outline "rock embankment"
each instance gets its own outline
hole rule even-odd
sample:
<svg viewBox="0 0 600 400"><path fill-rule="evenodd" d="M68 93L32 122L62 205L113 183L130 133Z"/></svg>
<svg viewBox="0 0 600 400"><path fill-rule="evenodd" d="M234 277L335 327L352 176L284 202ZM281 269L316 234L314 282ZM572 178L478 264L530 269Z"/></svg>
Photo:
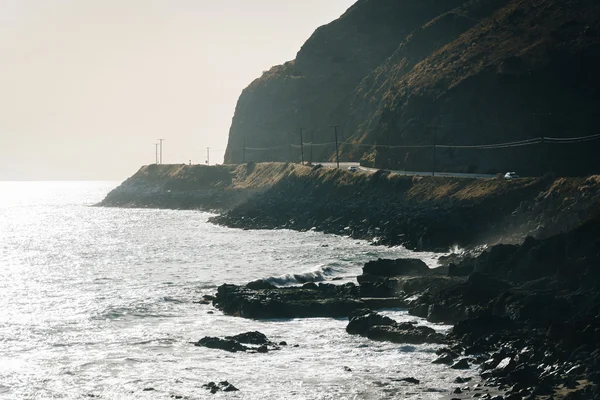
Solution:
<svg viewBox="0 0 600 400"><path fill-rule="evenodd" d="M276 229L315 230L370 240L383 245L403 245L411 249L444 251L455 244L464 247L492 243L520 243L527 235L542 239L577 227L589 219L600 207L600 178L557 178L550 177L511 180L443 178L437 177L405 177L381 171L374 173L352 173L347 171L280 163L250 164L236 166L218 166L154 165L144 167L111 192L99 205L104 206L206 210L223 212L212 221L231 227L247 229Z"/></svg>
<svg viewBox="0 0 600 400"><path fill-rule="evenodd" d="M475 258L462 261L456 268L463 272L470 271L466 279L443 287L431 285L411 304L410 313L430 320L456 324L448 338L453 343L439 361L447 363L461 362L468 367L477 367L488 384L499 386L508 391L507 399L537 398L534 396L554 396L558 398L583 399L600 398L600 353L597 346L600 340L600 219L596 217L575 230L543 240L528 238L522 245L514 246L498 245Z"/></svg>
<svg viewBox="0 0 600 400"><path fill-rule="evenodd" d="M579 178L555 178L550 176L509 181L488 179L475 180L471 179L428 177L413 178L389 174L382 171L370 174L321 169L301 173L291 173L267 190L212 220L217 223L232 227L255 229L276 229L315 230L372 240L377 244L398 245L417 250L444 251L455 244L464 247L493 243L519 243L527 236L545 238L577 227L593 216L600 204L600 181L599 177Z"/></svg>

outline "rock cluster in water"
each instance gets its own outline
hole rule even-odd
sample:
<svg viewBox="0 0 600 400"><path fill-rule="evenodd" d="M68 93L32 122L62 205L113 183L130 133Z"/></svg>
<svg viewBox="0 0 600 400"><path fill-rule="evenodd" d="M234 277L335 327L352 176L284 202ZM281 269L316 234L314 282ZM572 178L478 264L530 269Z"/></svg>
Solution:
<svg viewBox="0 0 600 400"><path fill-rule="evenodd" d="M214 349L218 349L230 352L243 352L266 353L271 350L280 350L280 347L276 344L272 342L261 332L253 331L223 338L213 337L204 337L194 344L198 347L204 347Z"/></svg>
<svg viewBox="0 0 600 400"><path fill-rule="evenodd" d="M278 288L263 282L254 282L249 286L222 285L213 303L227 314L250 318L349 317L348 333L398 343L430 343L447 344L438 353L434 363L444 364L456 370L477 368L486 384L496 387L505 393L504 399L517 400L560 394L567 399L587 399L600 398L600 275L600 218L592 220L575 230L543 240L529 238L521 245L497 245L477 256L458 259L446 269L430 270L417 260L379 260L367 263L358 279L359 285L307 284L301 287ZM441 335L430 328L409 323L399 323L372 310L383 304L404 305L411 314L435 322L455 324L448 336ZM471 393L476 390L468 386L457 387L457 394ZM459 377L456 383L463 384L467 381Z"/></svg>

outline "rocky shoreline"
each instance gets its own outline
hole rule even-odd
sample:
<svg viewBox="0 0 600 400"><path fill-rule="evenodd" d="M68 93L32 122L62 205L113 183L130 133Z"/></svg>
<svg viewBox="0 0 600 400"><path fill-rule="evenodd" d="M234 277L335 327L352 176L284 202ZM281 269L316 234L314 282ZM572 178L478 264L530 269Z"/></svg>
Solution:
<svg viewBox="0 0 600 400"><path fill-rule="evenodd" d="M600 399L600 351L595 344L600 342L600 178L567 178L548 177L504 182L493 180L472 181L449 178L411 178L391 176L383 171L367 174L288 164L248 165L228 166L215 171L208 167L165 166L145 167L113 192L99 205L107 206L218 210L223 213L211 221L235 228L314 230L372 240L375 244L404 245L411 249L445 251L453 245L471 246L463 253L442 258L444 267L432 270L417 260L379 260L366 264L356 284L337 285L308 283L299 287L278 288L262 280L243 286L223 285L210 301L227 315L256 319L326 317L349 318L348 333L396 343L435 343L447 346L436 361L457 368L477 368L484 383L494 388L497 399ZM382 308L407 308L412 315L455 326L446 338L417 325L398 323L377 313ZM456 388L455 398L486 396L463 385ZM215 338L208 341L216 346L227 346Z"/></svg>
<svg viewBox="0 0 600 400"><path fill-rule="evenodd" d="M483 382L491 391L476 391L475 387L464 384L455 387L455 398L475 397L511 400L530 399L600 399L600 316L600 218L592 220L575 230L543 240L529 238L521 245L497 245L473 258L468 257L446 268L431 270L419 260L382 260L366 263L356 286L352 283L338 286L325 283L279 288L263 281L252 282L245 286L222 285L213 299L214 306L229 315L256 319L273 318L348 317L348 334L358 334L372 339L408 344L432 343L445 345L433 362L446 364L451 368L460 370L477 368ZM378 313L377 308L406 307L410 314L431 321L455 325L450 333L444 336L427 327L412 323L399 323Z"/></svg>
<svg viewBox="0 0 600 400"><path fill-rule="evenodd" d="M600 203L600 179L594 176L587 178L558 178L551 176L513 180L448 178L434 177L404 177L384 171L364 173L285 163L247 164L237 166L159 165L146 166L109 193L99 206L214 211L220 213L210 221L229 227L245 229L290 229L302 231L311 230L369 240L382 245L402 245L413 250L446 252L451 246L470 247L500 243L521 243L528 235L542 239L576 228L595 215Z"/></svg>

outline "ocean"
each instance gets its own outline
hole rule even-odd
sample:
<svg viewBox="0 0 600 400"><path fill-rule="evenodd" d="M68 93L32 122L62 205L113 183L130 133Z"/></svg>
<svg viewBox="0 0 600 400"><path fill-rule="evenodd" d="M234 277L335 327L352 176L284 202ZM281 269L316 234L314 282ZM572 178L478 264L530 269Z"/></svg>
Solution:
<svg viewBox="0 0 600 400"><path fill-rule="evenodd" d="M429 253L413 253L401 247L391 248L372 246L368 242L314 232L237 230L209 224L210 214L193 211L93 208L118 182L0 182L0 399L193 399L216 398L245 399L380 399L385 398L436 399L447 395L457 374L446 367L434 364L436 345L400 345L373 341L345 333L346 319L301 319L257 321L225 316L210 305L197 304L204 294L214 294L218 286L225 283L240 284L263 277L278 285L294 285L300 281L352 282L366 261L378 258L418 257L435 267L436 256ZM224 336L258 330L276 342L285 341L290 345L266 354L232 353L197 347L192 344L205 336ZM211 395L202 385L227 380L240 391ZM403 310L387 310L383 313L401 321L416 320ZM400 380L409 376L422 382L416 386ZM427 324L443 332L449 326Z"/></svg>

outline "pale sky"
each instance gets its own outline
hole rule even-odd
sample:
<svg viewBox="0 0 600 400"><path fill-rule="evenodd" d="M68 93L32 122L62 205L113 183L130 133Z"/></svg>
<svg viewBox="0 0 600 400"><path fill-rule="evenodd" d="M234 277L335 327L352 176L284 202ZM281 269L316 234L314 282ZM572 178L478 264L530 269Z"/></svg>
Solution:
<svg viewBox="0 0 600 400"><path fill-rule="evenodd" d="M296 53L316 28L339 17L356 0L0 0L0 180L121 180L131 175L142 165L154 162L157 138L164 138L163 163L203 163L206 158L206 147L211 146L211 164L222 161L232 117L239 94L252 81L272 66L294 59Z"/></svg>

